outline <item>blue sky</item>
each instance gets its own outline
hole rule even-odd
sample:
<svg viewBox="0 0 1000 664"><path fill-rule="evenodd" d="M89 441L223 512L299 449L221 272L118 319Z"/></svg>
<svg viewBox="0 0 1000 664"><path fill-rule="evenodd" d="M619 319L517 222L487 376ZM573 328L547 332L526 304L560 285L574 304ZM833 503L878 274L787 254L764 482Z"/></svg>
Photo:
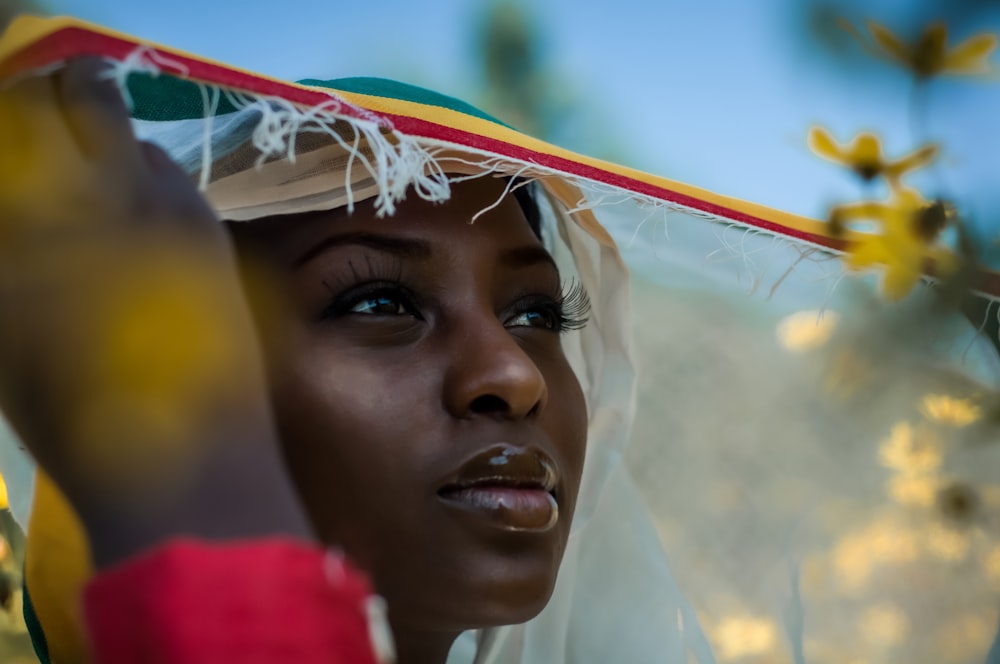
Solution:
<svg viewBox="0 0 1000 664"><path fill-rule="evenodd" d="M617 0L608 3L577 0L537 0L529 6L548 36L548 60L602 124L614 123L613 136L630 165L727 194L811 216L823 216L829 203L858 196L855 183L805 150L805 135L811 123L823 123L841 140L869 128L882 135L890 155L907 151L916 145L909 131L909 79L886 63L873 63L874 74L856 78L838 74L795 45L803 25L790 19L799 0ZM380 75L423 84L460 97L476 88L472 28L485 3L477 0L364 0L299 0L224 2L185 0L157 3L116 0L48 0L48 8L257 71L286 78ZM988 211L999 212L1000 134L995 118L1000 112L1000 79L987 83L943 80L932 84L928 116L929 133L948 147L939 167L923 184L943 182L981 220ZM859 6L890 26L912 29L925 19L913 12L914 2L845 0L842 5L857 12ZM1000 31L1000 7L972 28ZM585 138L572 149L588 150ZM968 36L968 25L954 37Z"/></svg>

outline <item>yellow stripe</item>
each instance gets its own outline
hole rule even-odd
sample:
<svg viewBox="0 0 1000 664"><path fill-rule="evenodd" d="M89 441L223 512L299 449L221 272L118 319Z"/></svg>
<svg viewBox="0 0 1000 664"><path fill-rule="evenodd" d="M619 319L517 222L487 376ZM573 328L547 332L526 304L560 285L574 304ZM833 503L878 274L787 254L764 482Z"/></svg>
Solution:
<svg viewBox="0 0 1000 664"><path fill-rule="evenodd" d="M668 190L721 207L749 215L798 231L826 237L831 237L826 223L732 197L722 195L697 187L570 151L496 123L446 108L404 100L337 91L348 102L379 112L410 117L449 127L459 127L465 131L507 143L514 146L550 155L636 180L652 186Z"/></svg>

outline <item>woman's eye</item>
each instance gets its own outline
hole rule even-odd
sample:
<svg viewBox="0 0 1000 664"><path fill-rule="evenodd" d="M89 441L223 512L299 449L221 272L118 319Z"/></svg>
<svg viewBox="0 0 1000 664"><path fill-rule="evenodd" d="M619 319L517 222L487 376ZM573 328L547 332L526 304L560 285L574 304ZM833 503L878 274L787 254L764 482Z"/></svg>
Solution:
<svg viewBox="0 0 1000 664"><path fill-rule="evenodd" d="M357 301L353 306L349 307L348 312L358 314L388 316L403 315L409 315L411 313L403 302L396 298L383 295L365 297Z"/></svg>
<svg viewBox="0 0 1000 664"><path fill-rule="evenodd" d="M351 315L389 318L403 316L420 319L419 309L415 304L414 298L409 293L397 286L374 285L360 288L338 296L320 314L320 320L328 320Z"/></svg>
<svg viewBox="0 0 1000 664"><path fill-rule="evenodd" d="M507 320L507 327L523 327L538 328L552 330L559 330L560 324L557 315L552 312L539 309L520 312Z"/></svg>

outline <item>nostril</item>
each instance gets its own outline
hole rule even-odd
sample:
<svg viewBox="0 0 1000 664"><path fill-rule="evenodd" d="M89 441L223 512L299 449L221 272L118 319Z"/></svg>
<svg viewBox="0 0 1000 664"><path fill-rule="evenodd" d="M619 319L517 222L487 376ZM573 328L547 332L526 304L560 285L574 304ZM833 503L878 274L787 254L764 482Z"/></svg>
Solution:
<svg viewBox="0 0 1000 664"><path fill-rule="evenodd" d="M510 410L510 406L505 400L498 396L491 394L486 394L475 398L470 405L471 412L478 414L507 414Z"/></svg>

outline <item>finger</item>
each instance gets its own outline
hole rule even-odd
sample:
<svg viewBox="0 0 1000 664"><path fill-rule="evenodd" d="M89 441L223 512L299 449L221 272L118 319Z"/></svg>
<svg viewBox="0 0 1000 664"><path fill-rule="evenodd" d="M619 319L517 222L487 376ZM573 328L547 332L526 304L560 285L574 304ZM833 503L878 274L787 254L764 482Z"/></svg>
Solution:
<svg viewBox="0 0 1000 664"><path fill-rule="evenodd" d="M5 154L5 158L36 161L65 157L67 151L73 149L74 143L62 116L52 78L48 76L31 76L9 87L0 87L0 136L5 153L12 153L15 146L20 154Z"/></svg>
<svg viewBox="0 0 1000 664"><path fill-rule="evenodd" d="M197 224L215 224L217 219L211 207L199 191L189 175L159 146L150 142L140 142L140 150L144 158L148 174L151 180L150 189L164 201L168 203L169 209L186 223Z"/></svg>
<svg viewBox="0 0 1000 664"><path fill-rule="evenodd" d="M50 214L54 195L62 196L68 191L75 191L80 184L82 160L73 138L66 126L51 76L28 78L14 85L0 89L0 232L5 233L19 229L27 219Z"/></svg>
<svg viewBox="0 0 1000 664"><path fill-rule="evenodd" d="M129 113L115 83L108 77L109 65L97 58L81 58L71 61L57 76L57 86L66 123L81 153L118 173L133 173L144 164L131 126Z"/></svg>

